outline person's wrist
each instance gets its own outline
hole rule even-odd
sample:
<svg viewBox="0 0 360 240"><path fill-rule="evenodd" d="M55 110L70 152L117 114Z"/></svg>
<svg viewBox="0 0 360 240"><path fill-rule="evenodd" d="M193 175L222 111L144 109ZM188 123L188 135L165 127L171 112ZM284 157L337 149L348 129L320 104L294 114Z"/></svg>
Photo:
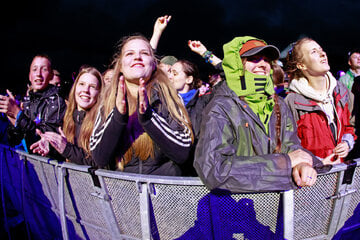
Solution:
<svg viewBox="0 0 360 240"><path fill-rule="evenodd" d="M205 51L206 52L202 54L202 56L205 60L206 63L210 62L211 63L212 63L212 59L210 59L214 57L214 56L212 52L213 51L207 51L209 50Z"/></svg>
<svg viewBox="0 0 360 240"><path fill-rule="evenodd" d="M14 117L16 119L18 115L21 110L19 107L15 108L14 115L15 116L11 116Z"/></svg>

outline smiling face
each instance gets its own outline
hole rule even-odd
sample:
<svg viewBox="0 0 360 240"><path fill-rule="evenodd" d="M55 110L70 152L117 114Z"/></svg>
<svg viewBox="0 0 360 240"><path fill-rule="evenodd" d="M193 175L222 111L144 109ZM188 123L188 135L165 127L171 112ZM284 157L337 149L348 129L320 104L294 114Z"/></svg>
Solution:
<svg viewBox="0 0 360 240"><path fill-rule="evenodd" d="M327 72L331 69L330 68L328 62L327 56L326 54L318 43L312 40L308 41L306 41L300 46L300 50L302 57L301 61L297 64L298 69L299 69L303 72L305 76L322 76Z"/></svg>
<svg viewBox="0 0 360 240"><path fill-rule="evenodd" d="M134 83L139 84L139 79L142 78L146 81L149 80L155 68L155 60L152 54L151 48L148 42L141 39L133 39L128 42L124 45L122 49L121 62L121 71L124 76L126 81Z"/></svg>
<svg viewBox="0 0 360 240"><path fill-rule="evenodd" d="M172 83L177 92L182 93L186 93L190 90L190 86L193 80L193 77L191 76L187 76L185 72L184 71L183 66L180 62L176 62L171 68L170 74L169 75L169 79Z"/></svg>
<svg viewBox="0 0 360 240"><path fill-rule="evenodd" d="M260 53L259 54L249 57L245 58L243 64L244 64L244 68L245 70L254 74L260 75L264 75L266 76L270 75L271 66L270 63L271 62L269 58Z"/></svg>
<svg viewBox="0 0 360 240"><path fill-rule="evenodd" d="M40 91L45 89L48 85L53 76L53 74L50 61L47 58L38 56L33 59L33 60L30 67L29 77L30 83L31 81L31 86L34 92Z"/></svg>
<svg viewBox="0 0 360 240"><path fill-rule="evenodd" d="M99 80L93 75L89 73L83 73L79 78L76 85L75 94L75 100L77 105L77 109L80 110L84 110L86 111L93 107L97 100L99 92L100 92L100 87Z"/></svg>

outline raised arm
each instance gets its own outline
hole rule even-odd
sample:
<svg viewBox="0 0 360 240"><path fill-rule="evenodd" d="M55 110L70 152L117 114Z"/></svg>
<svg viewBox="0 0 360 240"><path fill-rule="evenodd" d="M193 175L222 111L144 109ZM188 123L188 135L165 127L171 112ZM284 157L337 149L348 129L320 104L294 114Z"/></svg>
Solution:
<svg viewBox="0 0 360 240"><path fill-rule="evenodd" d="M201 56L206 60L204 61L211 63L214 67L223 61L220 59L210 51L208 51L204 44L203 44L199 41L195 41L189 40L188 43L189 48L194 52Z"/></svg>
<svg viewBox="0 0 360 240"><path fill-rule="evenodd" d="M151 47L155 50L157 49L158 43L163 32L167 26L167 25L171 19L171 16L165 15L166 16L159 17L155 22L154 27L153 34L151 38L150 43Z"/></svg>

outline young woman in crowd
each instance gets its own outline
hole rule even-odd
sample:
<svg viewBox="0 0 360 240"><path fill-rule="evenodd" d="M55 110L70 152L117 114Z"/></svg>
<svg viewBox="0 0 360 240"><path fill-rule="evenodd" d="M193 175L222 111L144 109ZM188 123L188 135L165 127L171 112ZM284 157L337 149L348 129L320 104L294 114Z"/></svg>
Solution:
<svg viewBox="0 0 360 240"><path fill-rule="evenodd" d="M186 60L178 60L171 68L169 76L169 80L173 85L177 92L181 97L188 112L191 120L195 136L198 136L200 122L197 121L200 117L201 112L206 104L204 97L199 97L199 89L202 84L197 66L191 62ZM201 102L202 104L198 104Z"/></svg>
<svg viewBox="0 0 360 240"><path fill-rule="evenodd" d="M348 108L348 90L343 84L337 81L329 71L330 69L326 53L317 42L309 38L303 38L296 42L287 57L287 61L286 70L292 79L289 86L290 92L286 98L286 102L290 108L298 126L297 132L303 147L309 150L326 164L330 164L338 163L348 155L354 144L354 129L349 123L350 114Z"/></svg>
<svg viewBox="0 0 360 240"><path fill-rule="evenodd" d="M94 125L97 109L95 108L103 83L101 73L96 69L92 67L85 67L87 68L82 68L77 77L69 94L69 99L67 109L64 117L63 132L60 128L60 134L53 132L39 133L42 139L38 142L32 145L30 149L42 155L47 155L48 151L48 142L65 158L69 161L78 164L89 165L97 167L91 156L89 144L90 138Z"/></svg>
<svg viewBox="0 0 360 240"><path fill-rule="evenodd" d="M109 68L105 70L102 74L102 75L104 86L107 86L111 84L111 80L113 75L113 69L111 68Z"/></svg>
<svg viewBox="0 0 360 240"><path fill-rule="evenodd" d="M115 58L114 74L111 87L107 89L102 96L102 104L95 123L95 128L91 138L90 147L92 155L98 166L103 167L109 165L114 168L128 172L161 175L181 175L180 167L188 158L193 139L190 120L184 107L175 90L171 87L166 74L161 70L157 70L157 61L154 56L153 50L148 40L141 35L127 37L122 40Z"/></svg>
<svg viewBox="0 0 360 240"><path fill-rule="evenodd" d="M301 147L299 140L296 135L296 126L291 113L283 100L275 94L271 74L271 62L279 58L279 50L275 47L267 44L262 40L251 37L238 37L224 45L224 58L222 64L225 74L226 80L219 83L212 99L204 110L199 141L196 148L194 165L200 177L208 188L213 189L218 188L236 192L273 191L292 189L298 186L311 186L316 182L317 173L311 164L318 164L322 167L322 163Z"/></svg>
<svg viewBox="0 0 360 240"><path fill-rule="evenodd" d="M178 60L170 69L169 79L175 89L180 96L183 101L191 121L195 138L195 140L193 148L195 148L196 142L199 136L201 119L201 115L204 108L209 101L209 95L200 95L199 89L202 84L197 66L191 62L186 60ZM189 157L189 161L187 163L184 167L183 175L190 175L195 176L197 175L192 163L193 163L193 150Z"/></svg>

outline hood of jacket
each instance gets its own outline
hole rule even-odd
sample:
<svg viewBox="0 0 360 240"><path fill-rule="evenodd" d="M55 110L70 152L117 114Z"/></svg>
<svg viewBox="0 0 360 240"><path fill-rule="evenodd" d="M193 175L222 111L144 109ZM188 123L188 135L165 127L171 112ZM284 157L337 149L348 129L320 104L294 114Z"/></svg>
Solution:
<svg viewBox="0 0 360 240"><path fill-rule="evenodd" d="M247 41L252 40L257 40L262 41L266 44L263 40L248 36L243 37L237 37L223 46L224 51L223 68L225 75L227 84L231 90L233 90L238 97L243 96L249 105L249 106L258 117L265 127L267 133L268 132L269 116L270 118L274 105L274 99L271 97L275 92L272 79L271 74L267 76L254 74L244 69L241 57L239 52Z"/></svg>
<svg viewBox="0 0 360 240"><path fill-rule="evenodd" d="M228 43L223 46L224 53L224 57L222 63L223 68L228 86L232 90L239 96L245 96L260 93L265 93L269 95L274 94L274 88L271 75L267 76L253 74L245 70L239 53L240 50L247 41L252 40L257 40L262 41L266 43L265 41L249 36L243 37L237 37ZM255 85L255 80L260 81L265 84L264 90L260 88L263 88Z"/></svg>

